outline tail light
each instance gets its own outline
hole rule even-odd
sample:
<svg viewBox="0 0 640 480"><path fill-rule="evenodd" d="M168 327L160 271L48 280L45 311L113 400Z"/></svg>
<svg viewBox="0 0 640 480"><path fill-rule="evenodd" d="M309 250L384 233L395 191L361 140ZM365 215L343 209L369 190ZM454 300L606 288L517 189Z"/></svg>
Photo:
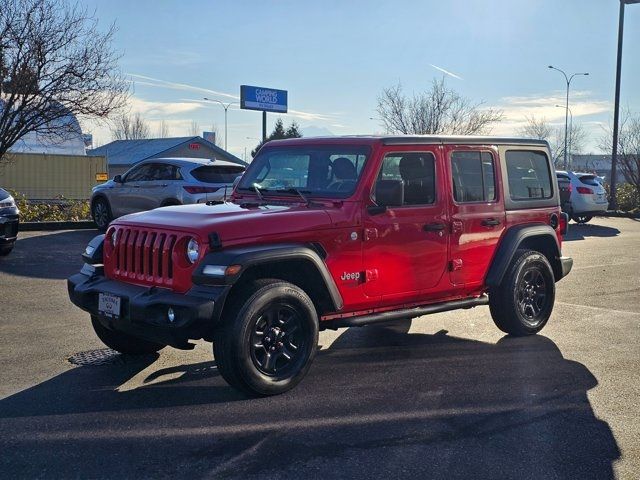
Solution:
<svg viewBox="0 0 640 480"><path fill-rule="evenodd" d="M577 186L579 187L576 187L577 192L581 194L593 194L594 192L593 190L587 187Z"/></svg>
<svg viewBox="0 0 640 480"><path fill-rule="evenodd" d="M568 191L571 193L573 190L573 186L570 182L568 186Z"/></svg>
<svg viewBox="0 0 640 480"><path fill-rule="evenodd" d="M220 187L212 187L192 186L183 186L183 189L189 193L192 194L212 193L217 191Z"/></svg>
<svg viewBox="0 0 640 480"><path fill-rule="evenodd" d="M560 216L559 222L560 234L562 235L566 235L568 228L569 218L568 214L563 212Z"/></svg>

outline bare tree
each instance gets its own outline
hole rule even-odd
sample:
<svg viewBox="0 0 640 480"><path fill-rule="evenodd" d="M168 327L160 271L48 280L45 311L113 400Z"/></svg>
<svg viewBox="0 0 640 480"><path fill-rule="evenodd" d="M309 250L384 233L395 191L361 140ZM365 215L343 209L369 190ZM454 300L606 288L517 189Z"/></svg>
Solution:
<svg viewBox="0 0 640 480"><path fill-rule="evenodd" d="M526 124L517 131L518 135L529 138L541 139L547 141L549 144L554 163L558 164L564 156L564 127L553 127L544 117L538 118L534 116L526 116ZM583 150L586 137L586 133L581 125L577 124L572 124L569 133L567 145L570 155L579 153Z"/></svg>
<svg viewBox="0 0 640 480"><path fill-rule="evenodd" d="M69 4L62 0L2 0L0 8L0 162L6 160L5 153L18 141L28 134L35 133L42 137L64 141L71 134L79 134L74 115L89 118L105 118L122 107L129 89L117 66L118 58L111 47L115 26L111 26L104 32L99 31L96 19L76 4Z"/></svg>
<svg viewBox="0 0 640 480"><path fill-rule="evenodd" d="M628 110L623 112L619 127L618 144L618 165L626 181L634 186L640 196L640 115L635 116ZM610 125L601 138L598 146L604 151L611 152L613 135L611 126Z"/></svg>
<svg viewBox="0 0 640 480"><path fill-rule="evenodd" d="M163 119L162 121L161 119L158 129L158 138L168 138L170 135L169 127L166 121Z"/></svg>
<svg viewBox="0 0 640 480"><path fill-rule="evenodd" d="M133 140L150 138L150 130L148 125L139 113L134 114L136 115L119 115L113 122L111 130L113 140Z"/></svg>
<svg viewBox="0 0 640 480"><path fill-rule="evenodd" d="M482 103L473 103L447 87L444 78L440 80L434 79L430 89L422 93L416 94L410 97L404 94L400 84L383 90L382 94L378 98L377 112L386 131L390 133L413 134L461 134L465 135L490 133L492 124L502 120L503 116L502 111L491 108L482 108Z"/></svg>
<svg viewBox="0 0 640 480"><path fill-rule="evenodd" d="M201 134L200 127L199 123L197 121L193 120L192 120L188 130L188 134L191 136L198 136Z"/></svg>

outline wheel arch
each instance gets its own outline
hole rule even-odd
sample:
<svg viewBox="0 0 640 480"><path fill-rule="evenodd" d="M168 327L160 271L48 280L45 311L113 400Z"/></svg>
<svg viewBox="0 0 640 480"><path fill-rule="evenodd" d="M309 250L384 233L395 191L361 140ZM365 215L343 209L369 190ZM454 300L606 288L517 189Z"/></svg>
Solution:
<svg viewBox="0 0 640 480"><path fill-rule="evenodd" d="M171 206L182 205L181 201L174 197L169 197L161 201L160 206L160 207Z"/></svg>
<svg viewBox="0 0 640 480"><path fill-rule="evenodd" d="M229 301L252 281L262 278L272 278L289 282L299 287L307 293L313 302L319 314L342 310L343 300L331 275L323 259L324 253L322 249L313 245L295 244L276 244L216 251L205 256L194 273L193 278L195 284L223 284L231 287L225 299L225 305L233 302ZM241 265L241 270L236 275L214 278L203 274L203 270L206 265L226 266L233 265ZM226 306L222 305L222 312Z"/></svg>
<svg viewBox="0 0 640 480"><path fill-rule="evenodd" d="M550 226L541 224L542 225L532 225L514 226L507 230L500 243L495 253L486 278L486 285L490 287L498 287L502 281L512 260L519 249L525 249L538 251L546 257L552 268L555 280L560 280L563 276L563 271L560 259L561 255L560 247L556 233Z"/></svg>

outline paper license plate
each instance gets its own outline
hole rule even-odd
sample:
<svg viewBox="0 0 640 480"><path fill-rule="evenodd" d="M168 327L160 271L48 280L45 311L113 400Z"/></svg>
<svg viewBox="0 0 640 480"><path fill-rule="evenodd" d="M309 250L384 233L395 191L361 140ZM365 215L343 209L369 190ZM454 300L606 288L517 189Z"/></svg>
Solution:
<svg viewBox="0 0 640 480"><path fill-rule="evenodd" d="M112 318L119 318L120 315L121 299L120 297L114 295L103 293L99 293L99 299L98 310L101 315Z"/></svg>

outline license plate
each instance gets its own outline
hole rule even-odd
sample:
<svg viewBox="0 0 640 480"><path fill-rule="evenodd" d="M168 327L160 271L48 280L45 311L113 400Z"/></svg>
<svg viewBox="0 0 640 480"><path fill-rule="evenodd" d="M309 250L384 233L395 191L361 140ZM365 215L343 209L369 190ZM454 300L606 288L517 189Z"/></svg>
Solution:
<svg viewBox="0 0 640 480"><path fill-rule="evenodd" d="M103 293L99 293L99 299L98 310L101 315L112 318L119 318L120 315L121 299L120 297L114 295Z"/></svg>

